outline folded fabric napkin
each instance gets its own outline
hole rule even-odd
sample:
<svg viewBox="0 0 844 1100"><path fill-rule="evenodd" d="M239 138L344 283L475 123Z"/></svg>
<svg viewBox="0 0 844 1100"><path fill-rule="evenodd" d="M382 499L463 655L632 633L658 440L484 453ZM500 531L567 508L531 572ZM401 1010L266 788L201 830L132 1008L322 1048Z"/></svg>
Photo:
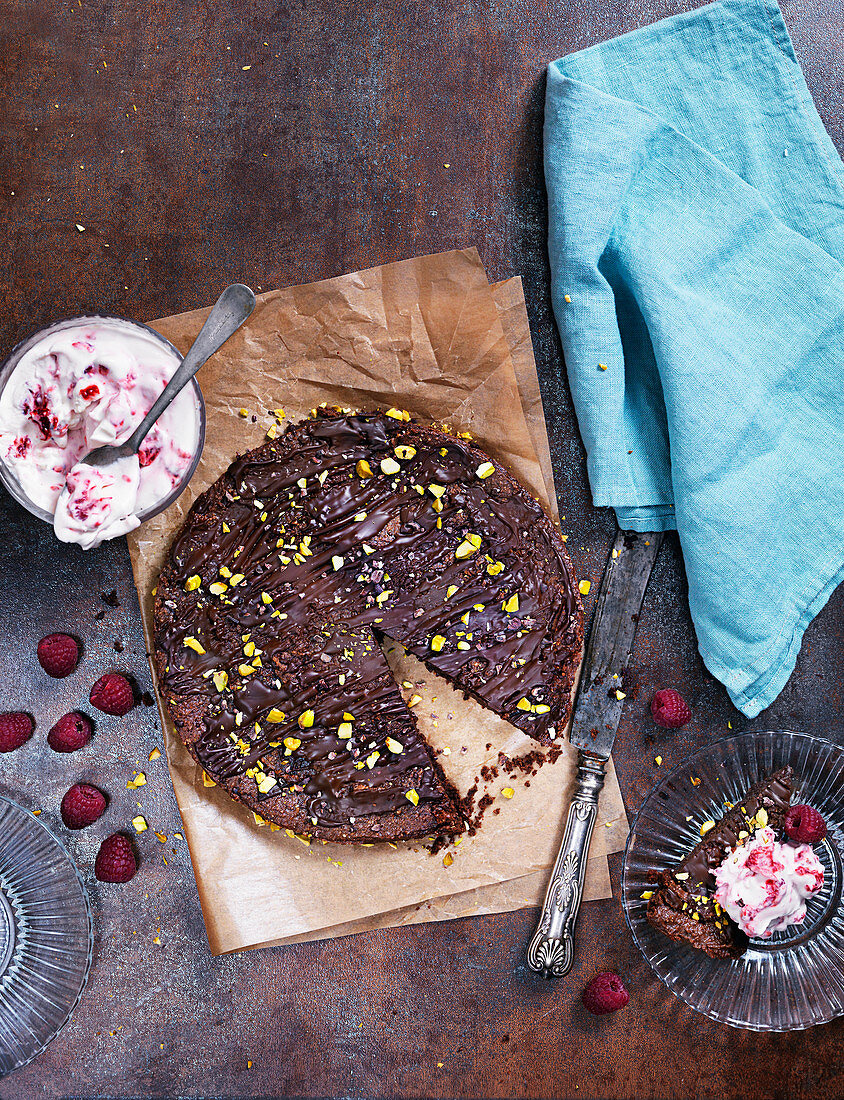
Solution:
<svg viewBox="0 0 844 1100"><path fill-rule="evenodd" d="M561 59L549 67L546 105L545 160L554 305L584 444L595 505L614 506L621 527L641 531L678 529L687 571L691 611L703 660L747 717L753 717L778 695L793 670L803 634L844 573L844 167L814 108L778 7L767 0L723 0Z"/></svg>

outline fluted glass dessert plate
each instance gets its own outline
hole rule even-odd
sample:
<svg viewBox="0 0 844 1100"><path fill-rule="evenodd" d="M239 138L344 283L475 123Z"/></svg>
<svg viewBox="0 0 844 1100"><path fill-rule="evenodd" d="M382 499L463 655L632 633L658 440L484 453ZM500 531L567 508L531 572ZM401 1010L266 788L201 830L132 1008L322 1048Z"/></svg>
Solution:
<svg viewBox="0 0 844 1100"><path fill-rule="evenodd" d="M28 811L13 802L0 798L0 1075L4 1075L32 1060L52 1039L67 1021L84 988L91 962L93 941L91 912L85 888L76 868L58 840Z"/></svg>
<svg viewBox="0 0 844 1100"><path fill-rule="evenodd" d="M725 739L686 759L651 791L633 822L624 857L622 888L624 915L637 945L664 984L691 1007L719 1022L758 1031L788 1031L808 1028L844 1015L844 904L842 900L842 867L844 863L844 749L824 740L795 732L762 732ZM654 873L677 864L699 841L701 824L722 817L725 802L736 803L752 784L789 763L795 771L793 803L807 803L821 812L829 828L826 839L813 847L824 868L824 887L808 901L805 921L765 939L752 939L745 954L737 960L714 960L688 946L674 943L647 923L643 892L654 886Z"/></svg>

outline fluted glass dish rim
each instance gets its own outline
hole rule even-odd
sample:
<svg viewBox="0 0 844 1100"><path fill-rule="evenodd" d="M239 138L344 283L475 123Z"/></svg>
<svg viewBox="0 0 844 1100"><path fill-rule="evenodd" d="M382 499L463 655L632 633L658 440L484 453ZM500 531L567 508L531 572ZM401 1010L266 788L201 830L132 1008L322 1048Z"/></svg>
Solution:
<svg viewBox="0 0 844 1100"><path fill-rule="evenodd" d="M79 1004L88 982L93 958L94 938L94 927L93 914L86 885L74 860L58 837L28 809L9 797L0 795L0 803L21 814L22 821L33 830L33 836L42 836L58 850L58 854L63 857L72 873L72 880L78 888L78 895L73 895L74 902L81 903L85 926L84 943L80 943L80 949L84 951L85 957L78 988L64 1009L64 1016L57 1025L52 1026L24 1057L5 1069L0 1068L0 1078L9 1074L27 1065L45 1050L67 1024ZM9 969L16 963L16 948L9 963ZM3 868L2 857L0 859L0 872ZM4 969L0 982L7 975Z"/></svg>
<svg viewBox="0 0 844 1100"><path fill-rule="evenodd" d="M784 932L769 943L752 942L743 966L741 960L711 960L689 947L673 943L646 923L645 900L641 898L645 881L642 869L650 863L656 872L677 862L677 845L668 855L640 838L640 830L647 835L644 824L658 818L656 802L680 801L669 794L683 783L692 801L683 808L675 804L672 809L695 809L694 794L701 788L690 784L690 776L712 778L712 767L730 762L737 776L742 762L746 772L745 791L763 770L772 770L797 757L808 746L829 757L831 790L822 796L823 807L829 799L837 809L827 840L817 847L827 859L831 893L829 913L818 921L817 935L794 936L805 947L795 965L804 966L806 953L816 967L831 966L828 959L843 949L824 942L831 933L844 944L844 901L841 897L844 850L844 746L801 731L767 730L725 737L685 758L653 786L632 822L624 854L622 870L622 909L633 940L663 984L690 1007L714 1020L736 1028L764 1032L788 1032L818 1026L844 1015L844 978L832 995L822 984L818 993L818 970L800 971L799 986L803 1007L780 1019L767 1018L759 1006L767 996L769 1005L779 989L771 977L765 982L765 964L760 961L757 969L762 976L757 1002L749 1012L747 990L738 985L730 1002L707 997L712 986L731 972L743 975L743 986L748 987L748 963L780 954L784 958L791 947ZM797 772L794 801L813 802L812 790ZM759 768L759 757L766 753L771 763ZM749 759L752 751L757 764L755 776ZM828 1006L823 1010L817 1002L826 1000ZM690 832L688 851L695 841ZM695 981L685 979L694 971ZM711 971L712 982L705 981Z"/></svg>

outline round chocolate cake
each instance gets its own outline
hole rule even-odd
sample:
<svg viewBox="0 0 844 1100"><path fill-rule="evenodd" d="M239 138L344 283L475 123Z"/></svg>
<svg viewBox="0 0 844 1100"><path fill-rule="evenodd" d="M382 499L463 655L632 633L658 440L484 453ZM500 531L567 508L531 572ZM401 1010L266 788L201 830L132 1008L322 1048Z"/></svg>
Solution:
<svg viewBox="0 0 844 1100"><path fill-rule="evenodd" d="M297 831L336 841L394 840L460 832L464 826L460 803L418 730L410 699L405 702L379 644L382 634L392 638L457 688L545 744L565 728L582 642L582 608L562 539L537 502L509 473L470 442L416 422L397 409L358 416L328 409L234 461L225 474L194 503L159 579L155 608L155 657L163 698L188 750L214 780L264 818Z"/></svg>

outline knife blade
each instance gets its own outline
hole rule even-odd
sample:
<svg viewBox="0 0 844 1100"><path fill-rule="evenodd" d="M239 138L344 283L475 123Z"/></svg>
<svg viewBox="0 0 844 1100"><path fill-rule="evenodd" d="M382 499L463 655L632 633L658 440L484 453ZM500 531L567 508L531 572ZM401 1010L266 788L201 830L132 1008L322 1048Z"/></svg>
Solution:
<svg viewBox="0 0 844 1100"><path fill-rule="evenodd" d="M589 845L597 817L598 799L623 708L622 676L632 653L638 619L650 575L664 536L661 532L640 533L619 530L605 568L573 712L569 741L579 750L575 790L569 809L561 847L550 879L537 929L529 944L527 958L529 967L548 978L565 975L573 964L574 930L581 902Z"/></svg>

